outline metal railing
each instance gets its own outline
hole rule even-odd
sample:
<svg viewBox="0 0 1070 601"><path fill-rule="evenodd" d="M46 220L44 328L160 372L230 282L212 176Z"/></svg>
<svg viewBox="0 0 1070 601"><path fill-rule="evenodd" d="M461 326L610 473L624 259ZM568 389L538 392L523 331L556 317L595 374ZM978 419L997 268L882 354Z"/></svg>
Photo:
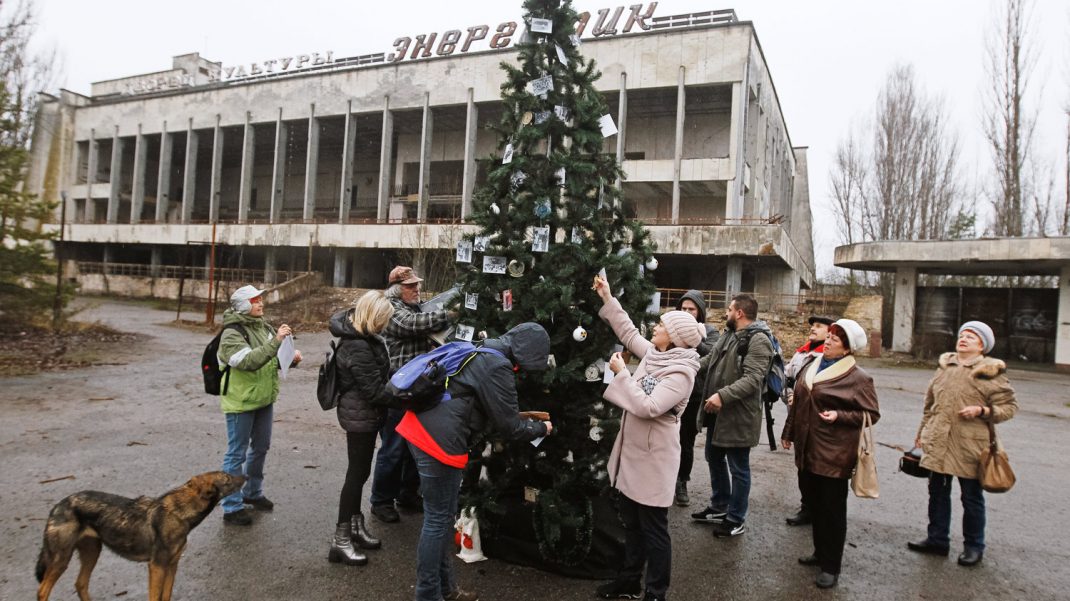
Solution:
<svg viewBox="0 0 1070 601"><path fill-rule="evenodd" d="M78 261L77 265L79 274L96 274L125 276L204 280L208 280L210 270L206 267L163 265L154 266L146 264L90 262ZM265 271L252 269L217 267L215 271L215 279L219 281L265 282Z"/></svg>

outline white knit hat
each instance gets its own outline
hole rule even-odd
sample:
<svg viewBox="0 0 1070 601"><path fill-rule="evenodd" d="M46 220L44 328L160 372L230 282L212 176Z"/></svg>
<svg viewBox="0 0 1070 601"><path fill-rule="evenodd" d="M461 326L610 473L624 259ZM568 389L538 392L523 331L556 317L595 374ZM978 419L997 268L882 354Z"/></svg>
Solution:
<svg viewBox="0 0 1070 601"><path fill-rule="evenodd" d="M674 345L678 347L689 348L696 348L706 336L704 325L699 323L692 314L682 311L674 310L662 314L661 321Z"/></svg>
<svg viewBox="0 0 1070 601"><path fill-rule="evenodd" d="M965 329L975 333L981 338L983 345L982 353L987 354L993 349L995 342L995 338L993 330L986 324L980 321L969 321L960 326L958 333L959 337Z"/></svg>
<svg viewBox="0 0 1070 601"><path fill-rule="evenodd" d="M867 348L868 342L868 338L864 330L856 321L849 319L839 319L833 323L833 326L839 326L847 336L846 345L852 353L857 353Z"/></svg>

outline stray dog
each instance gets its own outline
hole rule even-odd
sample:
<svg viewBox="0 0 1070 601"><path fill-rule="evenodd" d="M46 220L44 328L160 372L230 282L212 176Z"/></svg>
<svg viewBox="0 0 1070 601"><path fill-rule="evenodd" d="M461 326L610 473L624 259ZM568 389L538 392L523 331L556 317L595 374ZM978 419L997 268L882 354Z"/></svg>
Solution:
<svg viewBox="0 0 1070 601"><path fill-rule="evenodd" d="M239 490L245 481L243 477L216 471L195 476L185 484L157 498L141 497L134 499L96 491L83 491L67 497L52 508L44 531L43 544L36 566L36 577L39 582L38 601L47 601L54 586L66 569L74 551L78 549L81 567L75 583L75 588L81 601L90 601L88 590L89 581L103 545L122 557L132 561L149 563L148 601L170 601L179 560L184 550L189 532L202 522L222 498Z"/></svg>

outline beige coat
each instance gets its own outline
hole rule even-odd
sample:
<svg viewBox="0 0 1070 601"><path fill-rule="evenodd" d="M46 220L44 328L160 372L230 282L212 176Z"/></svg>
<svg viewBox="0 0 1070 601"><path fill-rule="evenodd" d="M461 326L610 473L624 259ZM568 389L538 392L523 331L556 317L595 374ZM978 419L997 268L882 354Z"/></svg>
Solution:
<svg viewBox="0 0 1070 601"><path fill-rule="evenodd" d="M998 423L1011 419L1017 411L1018 407L1013 391L1005 375L1005 363L1000 360L981 356L960 364L956 353L950 352L940 357L938 370L930 383L926 394L923 417L918 432L924 454L920 465L937 473L973 479L977 478L980 453L989 445L989 432L986 421ZM962 419L957 413L965 407L991 405L991 418Z"/></svg>
<svg viewBox="0 0 1070 601"><path fill-rule="evenodd" d="M660 353L650 341L642 337L616 299L612 299L598 313L610 325L627 350L641 360L633 375L626 368L617 373L603 394L604 399L623 409L620 429L614 443L608 466L611 484L634 502L653 507L668 507L672 505L680 457L680 420L687 403L699 365L697 352L692 349L674 348ZM642 382L648 375L658 380L648 394L643 388Z"/></svg>

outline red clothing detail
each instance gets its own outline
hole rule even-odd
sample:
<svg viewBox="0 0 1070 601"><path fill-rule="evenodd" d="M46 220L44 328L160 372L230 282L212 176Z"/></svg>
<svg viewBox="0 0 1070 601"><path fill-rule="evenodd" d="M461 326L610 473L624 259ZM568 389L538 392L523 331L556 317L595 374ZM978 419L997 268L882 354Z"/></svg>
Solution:
<svg viewBox="0 0 1070 601"><path fill-rule="evenodd" d="M822 343L813 349L809 349L810 341L801 346L796 349L796 353L807 353L812 351L816 353L823 353L824 343Z"/></svg>
<svg viewBox="0 0 1070 601"><path fill-rule="evenodd" d="M442 463L455 468L462 469L467 465L468 455L451 455L445 452L426 430L412 411L406 411L402 419L396 427L396 432L409 442Z"/></svg>

